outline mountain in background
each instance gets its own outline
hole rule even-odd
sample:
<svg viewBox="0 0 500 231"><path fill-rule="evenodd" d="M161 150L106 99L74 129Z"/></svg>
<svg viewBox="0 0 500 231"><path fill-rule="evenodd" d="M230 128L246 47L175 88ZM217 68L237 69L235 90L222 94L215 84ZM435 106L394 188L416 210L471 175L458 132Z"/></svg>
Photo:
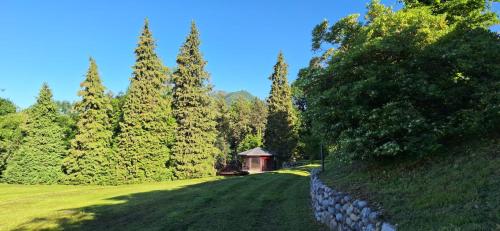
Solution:
<svg viewBox="0 0 500 231"><path fill-rule="evenodd" d="M259 98L244 90L239 90L241 91L229 92L229 93L222 91L217 91L216 93L224 95L225 100L228 105L229 105L239 97L241 97L248 100L252 100L256 98Z"/></svg>

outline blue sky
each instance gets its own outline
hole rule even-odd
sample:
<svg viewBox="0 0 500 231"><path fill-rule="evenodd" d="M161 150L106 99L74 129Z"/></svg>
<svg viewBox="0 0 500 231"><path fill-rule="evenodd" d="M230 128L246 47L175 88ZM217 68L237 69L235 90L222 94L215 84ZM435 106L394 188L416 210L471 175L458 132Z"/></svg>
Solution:
<svg viewBox="0 0 500 231"><path fill-rule="evenodd" d="M294 80L299 69L306 66L314 54L311 50L311 29L325 18L333 22L351 13L363 13L368 1L338 0L278 0L274 1L264 0L242 1L221 0L211 1L196 0L174 1L60 1L56 0L36 1L1 0L0 5L0 52L0 90L0 97L9 98L22 108L32 105L42 83L47 82L53 91L55 99L73 101L78 99L77 91L87 69L89 56L94 57L100 69L101 76L106 87L116 93L125 90L128 85L134 58L133 52L145 17L149 18L153 35L157 41L157 52L167 66L174 66L177 53L188 32L191 19L195 20L200 30L202 43L201 49L208 63L207 68L211 75L211 81L217 90L231 91L246 90L259 97L266 98L270 88L268 77L271 73L278 51L282 50L289 65L289 80ZM382 2L388 5L397 6L397 0L386 0Z"/></svg>

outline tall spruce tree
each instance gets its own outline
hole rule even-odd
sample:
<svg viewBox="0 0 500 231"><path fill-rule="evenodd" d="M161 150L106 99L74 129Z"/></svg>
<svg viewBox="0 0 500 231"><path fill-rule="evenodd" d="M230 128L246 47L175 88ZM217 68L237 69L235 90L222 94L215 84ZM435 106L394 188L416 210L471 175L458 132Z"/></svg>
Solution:
<svg viewBox="0 0 500 231"><path fill-rule="evenodd" d="M66 147L64 139L64 132L60 125L57 123L59 115L57 109L57 107L52 98L52 94L47 84L43 84L38 97L36 104L27 110L27 117L22 127L24 135L23 142L19 148L13 155L12 159L9 162L4 174L5 181L11 183L36 184L52 184L57 183L62 179L63 175L61 168L62 161L66 152Z"/></svg>
<svg viewBox="0 0 500 231"><path fill-rule="evenodd" d="M85 79L81 84L82 90L79 91L79 95L83 98L77 103L75 108L78 115L78 120L76 126L76 136L71 142L71 147L68 155L64 161L63 168L67 175L66 182L74 184L110 184L112 179L113 172L111 143L112 135L110 120L109 116L112 108L109 98L105 93L105 89L101 82L95 61L91 58L89 68Z"/></svg>
<svg viewBox="0 0 500 231"><path fill-rule="evenodd" d="M167 78L166 68L161 62L155 51L155 42L149 29L148 21L146 20L142 33L139 39L138 45L135 51L136 59L130 84L123 107L122 121L120 123L120 133L117 138L118 142L118 157L117 173L119 181L130 182L158 181L171 179L171 171L166 167L170 156L170 148L173 138L175 122L171 113L170 103L165 93Z"/></svg>
<svg viewBox="0 0 500 231"><path fill-rule="evenodd" d="M216 135L217 137L216 128L215 114L210 104L211 100L209 94L210 88L208 84L209 76L204 69L206 63L203 58L199 48L200 43L198 31L194 22L191 25L191 30L177 57L178 68L173 76L173 111L177 122L176 139L173 149L173 157L174 173L175 177L179 179L201 177L214 175L214 157L217 152L215 145Z"/></svg>
<svg viewBox="0 0 500 231"><path fill-rule="evenodd" d="M288 83L287 76L288 73L283 54L280 52L278 56L277 62L274 67L274 71L270 78L272 85L269 97L267 101L268 108L267 125L265 130L264 141L265 148L275 154L279 163L289 160L296 145L297 141L296 128L295 130L296 116L292 104L292 100L291 89Z"/></svg>

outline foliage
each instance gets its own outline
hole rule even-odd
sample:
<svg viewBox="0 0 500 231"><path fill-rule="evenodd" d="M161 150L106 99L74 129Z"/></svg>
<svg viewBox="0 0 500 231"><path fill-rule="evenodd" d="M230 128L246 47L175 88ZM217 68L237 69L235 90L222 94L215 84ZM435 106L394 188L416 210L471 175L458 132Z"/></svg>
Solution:
<svg viewBox="0 0 500 231"><path fill-rule="evenodd" d="M173 154L171 163L173 167L175 178L180 179L202 177L215 175L214 167L216 154L219 152L215 145L217 137L216 124L216 114L212 108L212 100L209 95L211 88L208 84L209 77L208 73L204 70L206 64L199 49L200 43L198 30L193 22L191 25L191 30L177 57L177 69L173 75L173 113L177 122L176 133L176 139L173 146Z"/></svg>
<svg viewBox="0 0 500 231"><path fill-rule="evenodd" d="M262 133L258 132L260 133L254 134L250 134L246 135L244 139L242 140L238 146L237 152L241 152L252 149L258 147L262 147L263 143L262 137Z"/></svg>
<svg viewBox="0 0 500 231"><path fill-rule="evenodd" d="M71 104L71 110L69 111L62 110L58 102L62 102L60 101L55 101L56 105L58 109L59 115L57 118L57 122L62 129L63 129L65 146L69 147L70 145L71 140L75 138L76 132L76 123L78 115L76 111L73 108L73 104Z"/></svg>
<svg viewBox="0 0 500 231"><path fill-rule="evenodd" d="M112 134L109 115L112 108L108 97L104 92L104 87L101 82L95 61L90 58L90 66L85 79L81 84L82 90L79 91L79 95L83 98L77 103L75 108L78 113L78 121L76 125L76 137L72 140L70 150L63 164L63 168L66 174L66 182L73 184L110 184L113 177L113 172L114 166L112 163L113 159L111 146Z"/></svg>
<svg viewBox="0 0 500 231"><path fill-rule="evenodd" d="M20 128L23 118L21 113L16 113L16 107L14 103L7 99L0 98L0 178L7 165L7 163L10 158L15 150L17 150L21 142L22 136Z"/></svg>
<svg viewBox="0 0 500 231"><path fill-rule="evenodd" d="M293 108L292 101L291 89L288 83L287 76L288 73L286 64L282 53L280 52L278 56L277 62L274 67L274 71L270 78L272 83L270 95L267 101L268 112L267 121L267 125L264 136L264 142L265 148L276 155L279 162L289 161L296 146L297 140L296 125L297 121L295 112Z"/></svg>
<svg viewBox="0 0 500 231"><path fill-rule="evenodd" d="M296 159L309 159L311 160L320 159L320 150L321 140L319 134L315 134L316 130L312 128L313 123L314 125L312 116L306 114L311 110L307 110L307 100L306 96L303 91L303 82L301 82L305 79L300 77L292 83L292 96L294 107L296 108L297 118L297 128L298 137L296 151ZM299 72L299 76L303 76L305 68Z"/></svg>
<svg viewBox="0 0 500 231"><path fill-rule="evenodd" d="M215 165L216 169L220 169L224 167L227 163L230 158L231 150L229 141L230 139L230 131L229 127L230 121L229 109L226 100L226 95L222 92L218 92L213 95L212 101L213 99L212 106L214 107L213 111L216 112L216 124L217 136L216 140L215 145L218 151L215 157Z"/></svg>
<svg viewBox="0 0 500 231"><path fill-rule="evenodd" d="M302 159L317 160L321 158L320 154L321 140L318 135L314 133L313 129L310 127L311 123L310 121L306 121L306 118L303 111L298 111L298 123L297 128L298 137L296 149L293 157L296 159ZM325 156L328 153L324 152Z"/></svg>
<svg viewBox="0 0 500 231"><path fill-rule="evenodd" d="M57 107L52 98L52 94L48 86L44 84L41 89L35 105L27 110L25 123L22 124L23 140L18 150L14 152L10 160L4 173L4 180L10 183L39 184L51 184L58 183L62 178L63 174L61 170L62 160L66 153L66 148L63 128L57 122L59 115Z"/></svg>
<svg viewBox="0 0 500 231"><path fill-rule="evenodd" d="M7 99L1 98L0 99L0 116L1 116L9 114L14 113L16 112L16 108L15 104L11 101Z"/></svg>
<svg viewBox="0 0 500 231"><path fill-rule="evenodd" d="M407 8L427 7L431 10L433 14L439 15L440 14L445 15L448 22L451 23L458 23L465 27L490 26L499 23L497 16L494 12L491 11L491 6L493 2L498 2L498 0L422 0L402 0Z"/></svg>
<svg viewBox="0 0 500 231"><path fill-rule="evenodd" d="M77 112L74 109L75 105L72 103L68 101L58 101L56 100L55 102L57 106L58 112L64 115L73 115Z"/></svg>
<svg viewBox="0 0 500 231"><path fill-rule="evenodd" d="M1 176L14 152L18 149L22 141L21 125L24 121L25 117L25 113L14 113L6 115L0 116L0 179L1 181Z"/></svg>
<svg viewBox="0 0 500 231"><path fill-rule="evenodd" d="M112 93L108 93L109 100L112 106L112 110L110 115L109 116L111 120L111 129L113 132L113 137L116 138L120 132L120 123L123 119L123 110L122 110L126 97L126 95L122 93L118 93L117 95L113 95Z"/></svg>
<svg viewBox="0 0 500 231"><path fill-rule="evenodd" d="M158 181L171 179L171 174L167 166L170 156L170 151L169 147L172 143L173 138L174 120L171 114L169 99L164 95L167 79L166 67L162 65L160 60L155 53L155 43L149 28L148 22L146 19L142 33L139 39L138 45L135 51L136 57L136 62L133 68L133 72L130 85L123 106L123 117L120 123L120 132L117 138L118 159L117 168L118 181L131 182Z"/></svg>
<svg viewBox="0 0 500 231"><path fill-rule="evenodd" d="M498 129L499 100L498 96L500 71L498 64L500 60L500 37L487 29L489 21L479 22L467 16L450 21L447 13L437 13L427 6L411 7L395 12L373 0L369 7L365 23L358 22L356 14L346 17L331 27L324 21L313 30L313 48L317 50L325 43L334 48L311 60L309 67L301 70L296 85L302 93L301 100L305 101L303 117L310 122L309 127L324 142L336 147L338 156L343 159L378 159L397 156L416 156L432 153L445 143L453 139ZM481 14L489 15L487 11Z"/></svg>
<svg viewBox="0 0 500 231"><path fill-rule="evenodd" d="M234 151L233 153L237 153L237 149L239 145L246 135L251 133L252 129L250 126L250 115L252 111L251 105L250 101L242 97L237 97L230 106L229 117L230 144Z"/></svg>
<svg viewBox="0 0 500 231"><path fill-rule="evenodd" d="M230 105L240 98L247 99L245 100L251 101L257 98L247 91L243 90L240 91L230 92L226 94L225 95L225 99L227 104Z"/></svg>
<svg viewBox="0 0 500 231"><path fill-rule="evenodd" d="M249 99L242 97L238 97L234 99L229 109L229 124L228 128L229 134L229 142L233 151L232 152L234 155L239 152L238 148L245 137L249 135L255 135L260 134L264 131L266 126L267 112L267 108L265 102L257 98Z"/></svg>
<svg viewBox="0 0 500 231"><path fill-rule="evenodd" d="M217 112L217 128L218 134L216 144L217 148L222 151L217 156L217 166L221 167L231 160L236 160L236 155L239 151L239 147L242 141L248 136L255 136L265 130L267 114L267 108L265 102L253 96L239 93L247 93L244 91L230 93L218 92L213 95L215 109L213 110Z"/></svg>
<svg viewBox="0 0 500 231"><path fill-rule="evenodd" d="M268 113L267 108L265 101L263 101L257 98L254 98L251 102L251 109L250 116L249 120L251 129L253 134L263 133L265 130L267 121L266 121Z"/></svg>

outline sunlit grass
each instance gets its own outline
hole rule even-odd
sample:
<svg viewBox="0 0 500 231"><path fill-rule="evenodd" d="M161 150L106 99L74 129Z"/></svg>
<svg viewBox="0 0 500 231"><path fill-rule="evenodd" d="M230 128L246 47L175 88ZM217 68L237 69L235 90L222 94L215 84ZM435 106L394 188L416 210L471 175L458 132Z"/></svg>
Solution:
<svg viewBox="0 0 500 231"><path fill-rule="evenodd" d="M234 230L252 230L259 227L264 230L268 229L291 230L318 229L310 213L308 193L308 170L311 166L240 177L216 177L168 182L115 186L16 185L0 184L0 230L56 230L60 229L95 230Z"/></svg>

